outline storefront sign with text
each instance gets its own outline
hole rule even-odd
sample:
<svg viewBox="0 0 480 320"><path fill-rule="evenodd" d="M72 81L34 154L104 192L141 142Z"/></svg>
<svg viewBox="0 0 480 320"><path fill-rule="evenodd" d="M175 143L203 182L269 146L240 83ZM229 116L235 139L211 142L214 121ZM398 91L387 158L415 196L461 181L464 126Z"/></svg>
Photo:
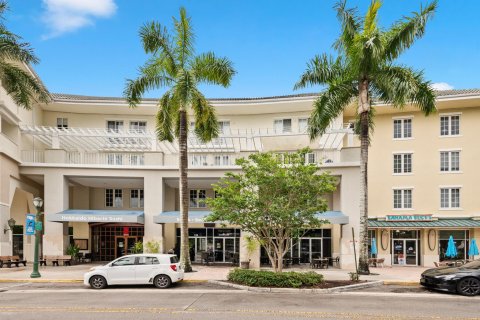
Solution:
<svg viewBox="0 0 480 320"><path fill-rule="evenodd" d="M432 221L432 215L387 215L386 217L386 221Z"/></svg>

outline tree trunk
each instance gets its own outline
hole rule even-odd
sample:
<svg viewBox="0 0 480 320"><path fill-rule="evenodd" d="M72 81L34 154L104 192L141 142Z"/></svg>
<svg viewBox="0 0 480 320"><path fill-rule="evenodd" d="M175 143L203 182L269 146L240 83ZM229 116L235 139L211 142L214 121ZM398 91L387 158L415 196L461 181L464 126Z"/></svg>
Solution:
<svg viewBox="0 0 480 320"><path fill-rule="evenodd" d="M192 268L190 258L190 252L188 232L188 210L189 206L188 189L188 166L187 133L187 116L185 110L181 110L180 113L179 148L179 166L180 176L179 185L180 205L181 227L180 261L183 266L185 272L191 272Z"/></svg>
<svg viewBox="0 0 480 320"><path fill-rule="evenodd" d="M360 186L360 232L359 236L360 240L359 252L359 261L358 272L361 274L369 274L368 255L368 159L369 137L369 123L370 101L368 94L368 80L363 80L359 85L359 102L360 128L361 151L360 160L361 181Z"/></svg>

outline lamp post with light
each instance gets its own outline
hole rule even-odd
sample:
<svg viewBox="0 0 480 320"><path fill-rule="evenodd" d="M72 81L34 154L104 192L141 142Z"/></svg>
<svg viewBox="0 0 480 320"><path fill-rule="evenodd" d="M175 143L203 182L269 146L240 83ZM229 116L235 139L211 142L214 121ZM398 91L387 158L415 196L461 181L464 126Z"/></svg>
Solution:
<svg viewBox="0 0 480 320"><path fill-rule="evenodd" d="M41 213L41 209L43 206L43 199L39 197L37 197L33 199L33 203L36 209L35 222L35 238L34 257L33 270L30 276L32 278L38 278L42 276L39 272L39 260L38 262L39 256L39 242L41 234L41 228L37 228L37 227Z"/></svg>

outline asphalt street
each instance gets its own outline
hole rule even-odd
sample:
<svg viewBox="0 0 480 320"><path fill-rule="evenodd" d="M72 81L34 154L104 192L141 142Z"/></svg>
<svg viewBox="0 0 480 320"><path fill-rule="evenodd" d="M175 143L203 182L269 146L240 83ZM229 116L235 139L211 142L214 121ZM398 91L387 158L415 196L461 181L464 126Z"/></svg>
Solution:
<svg viewBox="0 0 480 320"><path fill-rule="evenodd" d="M182 284L172 289L160 290L148 287L117 287L99 291L85 288L79 284L56 284L0 283L0 319L34 319L38 320L75 319L156 319L226 319L230 320L245 319L431 319L480 319L480 297L470 298L447 294L425 292L419 288L390 288L332 294L322 294L300 293L290 294L256 293L229 289L208 284Z"/></svg>

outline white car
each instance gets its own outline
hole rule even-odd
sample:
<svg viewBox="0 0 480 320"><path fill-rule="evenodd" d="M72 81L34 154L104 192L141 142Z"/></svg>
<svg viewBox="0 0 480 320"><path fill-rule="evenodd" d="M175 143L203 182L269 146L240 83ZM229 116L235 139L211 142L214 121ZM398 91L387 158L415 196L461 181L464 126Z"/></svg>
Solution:
<svg viewBox="0 0 480 320"><path fill-rule="evenodd" d="M136 254L123 256L103 266L94 267L84 274L84 284L95 289L102 289L109 285L151 284L153 284L158 288L167 288L173 283L184 280L184 273L179 263L176 255L168 254Z"/></svg>

